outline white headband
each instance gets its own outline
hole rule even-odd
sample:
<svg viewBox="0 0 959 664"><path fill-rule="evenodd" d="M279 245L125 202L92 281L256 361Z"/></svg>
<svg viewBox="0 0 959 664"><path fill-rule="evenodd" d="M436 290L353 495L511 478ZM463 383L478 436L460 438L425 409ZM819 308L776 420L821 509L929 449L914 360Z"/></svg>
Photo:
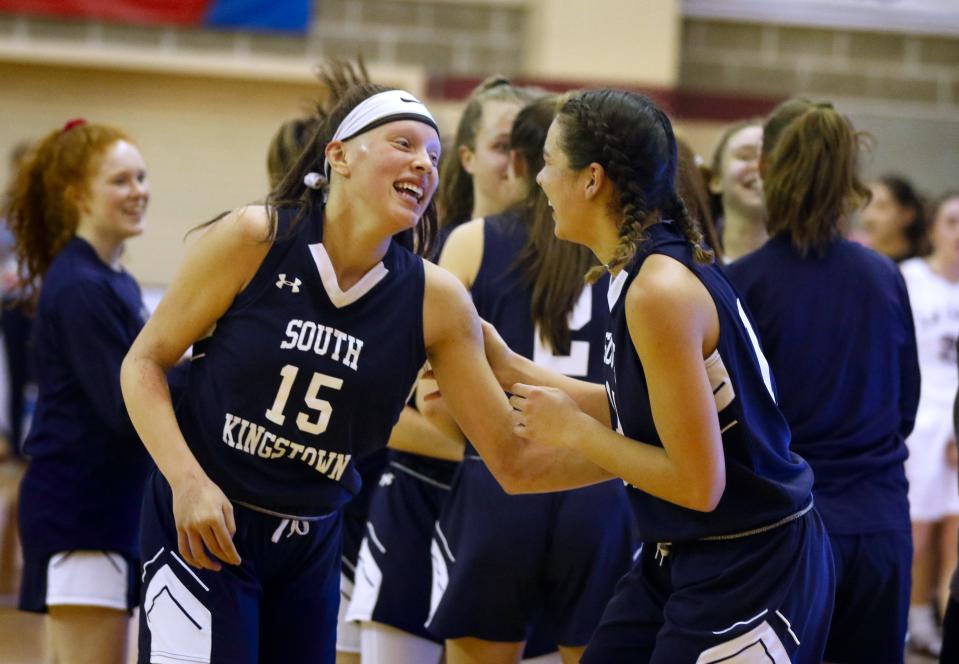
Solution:
<svg viewBox="0 0 959 664"><path fill-rule="evenodd" d="M439 131L435 120L426 107L410 93L402 90L390 90L371 96L360 103L343 119L330 141L345 141L388 122L400 120L413 120L422 122ZM325 177L329 180L331 168L324 157L323 168Z"/></svg>

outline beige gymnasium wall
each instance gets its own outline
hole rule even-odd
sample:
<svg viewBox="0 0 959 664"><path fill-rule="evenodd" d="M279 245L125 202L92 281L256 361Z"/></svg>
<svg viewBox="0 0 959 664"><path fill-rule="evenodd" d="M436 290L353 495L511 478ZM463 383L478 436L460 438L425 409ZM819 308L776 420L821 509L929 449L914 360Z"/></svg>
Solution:
<svg viewBox="0 0 959 664"><path fill-rule="evenodd" d="M309 69L326 54L364 54L376 78L426 94L430 77L476 77L494 72L556 80L618 82L666 90L779 99L796 93L832 98L879 142L866 167L867 175L895 169L910 174L930 194L959 184L959 39L958 35L777 24L774 20L720 19L681 14L695 0L594 0L586 4L561 0L315 0L315 21L308 35L298 37L137 26L0 15L0 150L7 151L23 138L34 138L77 114L126 127L141 143L150 168L154 194L146 237L130 244L129 264L136 277L147 283L165 284L182 254L184 232L224 208L261 197L265 189L264 150L277 124L297 113L317 90ZM723 123L680 117L676 126L708 161ZM458 102L430 100L444 130L452 129L461 107ZM8 178L6 160L0 157L0 182Z"/></svg>

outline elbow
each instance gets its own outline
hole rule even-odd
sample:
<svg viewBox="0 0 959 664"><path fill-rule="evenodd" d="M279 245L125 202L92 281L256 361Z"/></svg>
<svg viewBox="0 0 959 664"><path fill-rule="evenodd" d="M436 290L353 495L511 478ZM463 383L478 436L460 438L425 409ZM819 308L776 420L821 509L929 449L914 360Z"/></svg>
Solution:
<svg viewBox="0 0 959 664"><path fill-rule="evenodd" d="M693 510L706 513L713 512L717 507L721 499L725 489L725 477L720 477L693 487L686 497L683 506Z"/></svg>
<svg viewBox="0 0 959 664"><path fill-rule="evenodd" d="M496 464L486 463L488 467L505 493L509 495L519 495L537 492L535 479L528 470L519 464L509 460L503 460Z"/></svg>

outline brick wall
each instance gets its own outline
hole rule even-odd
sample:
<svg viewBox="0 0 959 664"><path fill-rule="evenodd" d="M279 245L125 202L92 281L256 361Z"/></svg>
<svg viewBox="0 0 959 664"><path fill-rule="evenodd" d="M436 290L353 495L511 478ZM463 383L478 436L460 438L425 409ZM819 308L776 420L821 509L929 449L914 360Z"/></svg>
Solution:
<svg viewBox="0 0 959 664"><path fill-rule="evenodd" d="M959 37L882 33L726 22L690 18L684 21L680 86L690 89L782 96L800 93L868 102L891 107L904 104L944 118L959 112Z"/></svg>
<svg viewBox="0 0 959 664"><path fill-rule="evenodd" d="M290 36L237 31L219 31L104 23L0 14L0 38L78 45L135 47L172 53L221 53L225 56L259 54L316 59L325 55L349 57L361 53L371 61L423 66L429 73L484 74L490 72L517 73L523 60L522 52L527 10L523 2L452 2L445 0L315 0L315 18L311 32L305 36Z"/></svg>

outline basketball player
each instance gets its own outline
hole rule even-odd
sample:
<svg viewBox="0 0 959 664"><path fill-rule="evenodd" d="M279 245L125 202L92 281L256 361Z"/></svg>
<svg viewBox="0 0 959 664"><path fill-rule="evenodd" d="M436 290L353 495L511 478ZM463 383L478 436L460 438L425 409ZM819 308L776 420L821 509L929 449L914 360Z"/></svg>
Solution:
<svg viewBox="0 0 959 664"><path fill-rule="evenodd" d="M612 276L608 297L611 317L605 345L606 389L555 374L507 350L491 326L486 326L489 359L502 385L511 387L516 433L535 444L553 446L557 456L541 458L536 486L583 484L616 475L628 482L644 547L632 571L622 580L583 656L583 663L666 662L820 662L834 595L832 564L827 536L811 501L812 474L807 463L789 451L789 428L776 406L774 386L748 315L719 267L710 258L674 189L677 149L669 120L650 100L631 92L600 90L577 94L562 107L547 136L544 167L537 178L554 211L557 237L589 246L603 264L590 277L608 269Z"/></svg>
<svg viewBox="0 0 959 664"><path fill-rule="evenodd" d="M144 159L132 139L117 128L75 120L47 135L30 153L13 186L8 221L13 232L29 303L36 305L33 342L39 392L34 419L23 448L30 461L20 488L19 514L24 564L19 608L47 614L46 627L55 661L65 664L88 662L120 664L126 661L127 627L137 593L139 508L150 462L124 409L119 382L120 364L146 319L139 286L120 261L126 241L141 234L150 191Z"/></svg>
<svg viewBox="0 0 959 664"><path fill-rule="evenodd" d="M151 477L144 503L141 662L333 662L338 597L341 507L359 488L353 459L384 445L427 356L451 410L466 435L488 454L491 467L511 491L535 485L537 450L512 436L509 404L485 361L479 320L464 288L451 275L413 255L411 248L427 253L435 223L431 205L441 141L429 111L408 92L364 84L350 89L332 110L320 131L265 206L246 206L208 225L187 256L178 275L123 363L122 383L130 415L160 470ZM188 388L175 413L162 372L190 343L195 345Z"/></svg>
<svg viewBox="0 0 959 664"><path fill-rule="evenodd" d="M500 487L473 447L469 446L432 537L434 586L429 630L447 640L447 662L516 662L537 618L558 642L564 662L577 662L618 579L628 570L634 548L630 535L632 516L622 483L613 481L572 491L510 497ZM523 204L507 212L474 220L458 228L449 238L440 261L470 289L480 316L495 326L515 350L534 361L568 375L599 382L602 372L602 338L608 313L605 303L606 279L585 287L581 277L595 261L586 248L556 240L547 201L533 179L542 166L543 143L559 99L550 95L526 106L515 119L510 136L511 177L526 194Z"/></svg>

